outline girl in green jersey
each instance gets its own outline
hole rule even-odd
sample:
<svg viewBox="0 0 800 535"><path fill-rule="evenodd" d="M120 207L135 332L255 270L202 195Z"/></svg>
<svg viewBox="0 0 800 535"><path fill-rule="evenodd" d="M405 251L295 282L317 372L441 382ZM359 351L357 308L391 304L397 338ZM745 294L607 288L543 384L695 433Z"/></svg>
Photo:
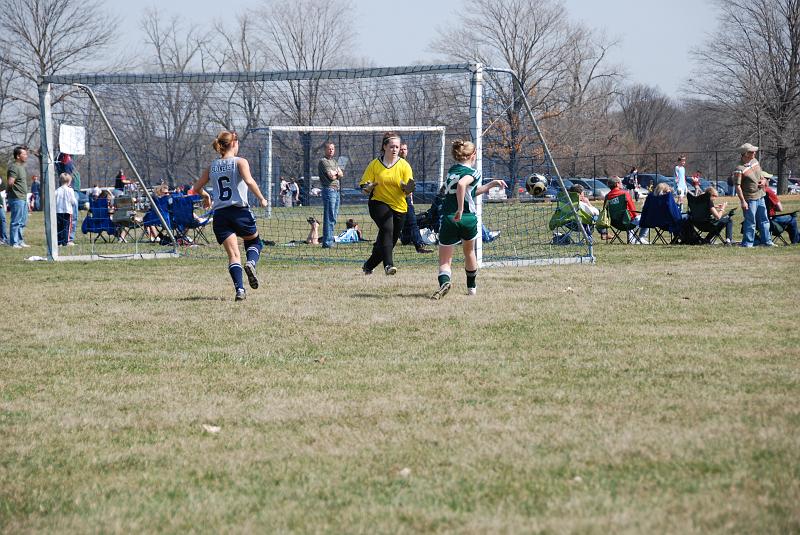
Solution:
<svg viewBox="0 0 800 535"><path fill-rule="evenodd" d="M476 295L477 259L474 246L479 230L476 205L476 198L493 187L508 187L503 180L496 179L485 185L481 185L482 178L480 172L474 168L477 156L475 145L470 141L455 140L452 145L451 153L457 163L450 168L445 183L445 198L443 203L441 227L439 237L439 289L430 297L436 300L441 299L451 288L451 266L454 246L460 241L464 250L467 284L467 295Z"/></svg>

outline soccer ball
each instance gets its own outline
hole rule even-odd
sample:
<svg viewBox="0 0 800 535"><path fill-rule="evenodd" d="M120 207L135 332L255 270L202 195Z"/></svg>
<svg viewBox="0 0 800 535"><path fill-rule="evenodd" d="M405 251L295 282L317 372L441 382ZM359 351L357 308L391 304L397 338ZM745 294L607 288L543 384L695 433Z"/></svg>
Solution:
<svg viewBox="0 0 800 535"><path fill-rule="evenodd" d="M528 193L533 196L538 196L544 193L547 187L547 178L540 174L533 174L527 178L525 186Z"/></svg>

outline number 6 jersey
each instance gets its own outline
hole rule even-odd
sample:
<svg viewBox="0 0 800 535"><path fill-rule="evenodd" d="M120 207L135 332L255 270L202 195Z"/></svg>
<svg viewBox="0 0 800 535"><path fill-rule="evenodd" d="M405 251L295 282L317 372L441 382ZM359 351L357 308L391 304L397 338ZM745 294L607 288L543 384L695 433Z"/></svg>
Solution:
<svg viewBox="0 0 800 535"><path fill-rule="evenodd" d="M231 206L248 207L248 188L244 180L240 177L237 164L240 157L234 157L225 159L217 159L212 162L209 172L209 179L212 185L213 191L213 210Z"/></svg>

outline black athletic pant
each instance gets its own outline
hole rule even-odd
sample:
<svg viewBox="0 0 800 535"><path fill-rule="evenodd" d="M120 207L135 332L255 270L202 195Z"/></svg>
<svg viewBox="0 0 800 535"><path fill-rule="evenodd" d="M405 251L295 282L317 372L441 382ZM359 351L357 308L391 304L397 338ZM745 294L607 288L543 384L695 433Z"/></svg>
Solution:
<svg viewBox="0 0 800 535"><path fill-rule="evenodd" d="M410 243L418 248L424 245L421 236L417 220L413 203L409 201L408 204L408 209L400 238L402 244L406 245Z"/></svg>
<svg viewBox="0 0 800 535"><path fill-rule="evenodd" d="M370 215L378 228L378 234L370 258L364 263L364 268L369 271L374 270L382 261L385 267L393 265L393 259L392 254L394 246L398 239L404 225L405 213L396 212L383 202L374 200L370 200L368 205Z"/></svg>

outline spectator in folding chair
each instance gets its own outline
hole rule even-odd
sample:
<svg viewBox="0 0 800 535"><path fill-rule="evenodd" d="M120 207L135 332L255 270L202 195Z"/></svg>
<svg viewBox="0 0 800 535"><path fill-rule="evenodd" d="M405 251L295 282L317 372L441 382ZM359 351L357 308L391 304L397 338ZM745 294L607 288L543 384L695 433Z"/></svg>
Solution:
<svg viewBox="0 0 800 535"><path fill-rule="evenodd" d="M161 243L170 238L156 211L152 207L145 215L142 223L146 230L148 238L151 243ZM172 227L171 214L171 207L173 200L170 195L168 186L164 184L160 184L153 189L154 199L166 223L170 228Z"/></svg>
<svg viewBox="0 0 800 535"><path fill-rule="evenodd" d="M622 242L618 232L627 232L627 243L633 243L648 244L647 235L647 228L639 227L640 215L635 209L635 205L628 191L621 188L621 179L617 176L611 176L608 182L610 191L606 196L604 205L608 210L611 221L611 229L613 236L609 243L616 241Z"/></svg>
<svg viewBox="0 0 800 535"><path fill-rule="evenodd" d="M797 217L798 211L783 214L779 213L783 211L782 203L776 193L769 186L765 186L766 204L770 226L770 231L773 237L781 242L785 245L788 245L783 236L784 231L788 232L791 245L800 243L800 234L798 231Z"/></svg>
<svg viewBox="0 0 800 535"><path fill-rule="evenodd" d="M652 238L651 243L675 244L679 242L682 230L683 218L680 207L676 202L668 185L661 183L646 198L641 212L640 227L654 229L655 237ZM671 236L669 243L665 237L664 232L669 232Z"/></svg>
<svg viewBox="0 0 800 535"><path fill-rule="evenodd" d="M594 242L592 238L593 226L599 216L599 210L592 205L584 193L584 188L579 184L571 186L568 192L568 197L562 193L558 194L556 208L548 224L550 230L554 232L553 244L571 244L574 240L570 237L573 232L581 232L576 220L574 209L590 243ZM578 241L582 240L584 236L579 236Z"/></svg>
<svg viewBox="0 0 800 535"><path fill-rule="evenodd" d="M171 225L175 233L177 233L176 239L185 244L191 244L201 240L205 243L209 243L204 231L205 226L213 220L209 214L201 218L194 213L194 203L191 198L183 195L171 196Z"/></svg>
<svg viewBox="0 0 800 535"><path fill-rule="evenodd" d="M718 239L722 239L720 235L724 227L726 234L724 245L732 245L732 239L733 223L732 218L735 208L727 214L723 214L728 203L714 204L718 197L718 191L713 187L708 187L702 195L689 195L687 199L689 210L689 221L695 231L695 235L699 238L700 243L712 244ZM702 237L702 233L707 234Z"/></svg>
<svg viewBox="0 0 800 535"><path fill-rule="evenodd" d="M90 238L92 234L96 234L95 238L91 241L95 242L99 239L108 242L116 238L117 232L117 228L112 219L111 215L113 208L113 195L106 190L103 190L98 198L90 201L90 205L89 214L84 219L81 226L81 230L83 234L89 234Z"/></svg>

